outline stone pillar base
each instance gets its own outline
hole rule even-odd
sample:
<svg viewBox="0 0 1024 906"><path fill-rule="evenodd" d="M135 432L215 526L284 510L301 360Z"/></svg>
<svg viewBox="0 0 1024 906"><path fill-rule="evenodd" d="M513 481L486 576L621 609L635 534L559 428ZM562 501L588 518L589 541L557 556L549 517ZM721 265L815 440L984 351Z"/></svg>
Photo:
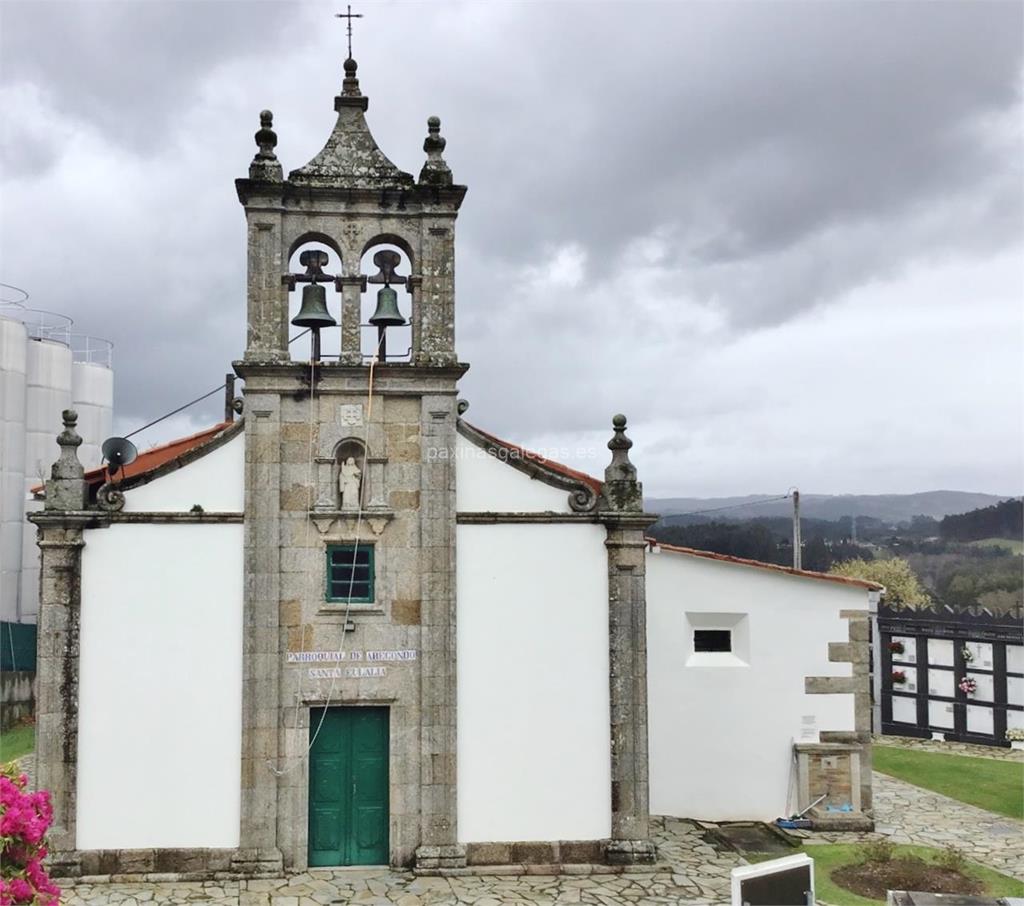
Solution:
<svg viewBox="0 0 1024 906"><path fill-rule="evenodd" d="M417 848L415 855L415 868L417 872L464 868L466 864L466 846L459 844L437 846L423 845Z"/></svg>
<svg viewBox="0 0 1024 906"><path fill-rule="evenodd" d="M83 874L80 854L76 851L51 851L48 856L45 867L50 875L55 878L77 878Z"/></svg>
<svg viewBox="0 0 1024 906"><path fill-rule="evenodd" d="M607 845L605 851L605 860L608 865L647 865L652 864L656 861L657 849L654 843L648 840L610 840Z"/></svg>
<svg viewBox="0 0 1024 906"><path fill-rule="evenodd" d="M230 865L231 871L247 877L274 877L284 875L283 856L280 850L273 848L269 849L239 849L232 855Z"/></svg>

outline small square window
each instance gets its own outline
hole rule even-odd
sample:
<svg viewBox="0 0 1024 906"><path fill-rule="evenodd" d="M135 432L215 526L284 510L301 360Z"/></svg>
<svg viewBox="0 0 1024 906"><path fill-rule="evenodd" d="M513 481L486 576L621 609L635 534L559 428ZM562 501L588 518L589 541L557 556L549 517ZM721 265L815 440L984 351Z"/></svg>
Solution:
<svg viewBox="0 0 1024 906"><path fill-rule="evenodd" d="M374 599L374 549L372 544L332 545L327 547L327 577L326 600L335 603L372 603Z"/></svg>
<svg viewBox="0 0 1024 906"><path fill-rule="evenodd" d="M715 629L695 629L693 635L694 652L698 653L721 652L732 652L732 631L727 629L723 630Z"/></svg>

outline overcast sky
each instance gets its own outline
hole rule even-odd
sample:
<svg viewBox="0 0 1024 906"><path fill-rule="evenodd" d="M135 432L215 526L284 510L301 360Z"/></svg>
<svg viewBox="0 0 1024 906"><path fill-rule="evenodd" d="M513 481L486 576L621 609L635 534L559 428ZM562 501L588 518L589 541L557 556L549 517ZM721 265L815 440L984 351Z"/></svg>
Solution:
<svg viewBox="0 0 1024 906"><path fill-rule="evenodd" d="M1018 3L482 3L401 3L359 2L354 47L371 128L383 151L404 170L419 173L427 115L440 115L455 180L470 187L458 222L457 350L473 366L461 385L476 425L527 446L563 450L568 463L600 475L613 412L628 413L635 458L648 496L762 493L889 493L945 488L1020 494L1024 443L1024 221L1022 213L1022 5ZM316 154L333 126L345 39L336 4L248 2L5 2L0 3L0 96L3 166L0 206L0 280L28 289L33 305L73 315L77 328L115 342L116 428L125 433L217 385L244 345L244 220L232 180L247 173L260 109L272 108L285 172ZM144 445L218 421L219 398L144 434Z"/></svg>

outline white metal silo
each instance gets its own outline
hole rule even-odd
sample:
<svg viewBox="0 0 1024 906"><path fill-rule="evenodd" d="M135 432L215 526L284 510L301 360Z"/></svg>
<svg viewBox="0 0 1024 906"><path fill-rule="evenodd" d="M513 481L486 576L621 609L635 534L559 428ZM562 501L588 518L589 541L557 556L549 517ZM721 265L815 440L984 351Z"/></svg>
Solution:
<svg viewBox="0 0 1024 906"><path fill-rule="evenodd" d="M25 510L39 509L39 504L32 500L30 489L42 483L59 453L55 438L62 429L62 412L72 406L72 352L70 346L70 319L38 311L35 323L28 323L26 402L25 465ZM37 547L35 526L25 521L22 548L22 566L19 601L19 619L23 622L35 622L38 611L39 552Z"/></svg>
<svg viewBox="0 0 1024 906"><path fill-rule="evenodd" d="M112 434L113 383L112 360L112 345L109 341L97 338L75 335L72 340L73 361L72 370L72 407L78 414L77 431L84 441L78 450L80 460L87 471L100 466L102 461L101 444Z"/></svg>
<svg viewBox="0 0 1024 906"><path fill-rule="evenodd" d="M111 342L102 339L71 335L72 320L64 315L27 308L28 293L0 283L0 288L23 296L18 300L0 299L0 620L34 623L38 610L39 555L35 527L25 519L26 512L42 508L29 491L44 481L60 452L55 438L62 429L62 410L75 407L79 412L78 430L84 440L78 455L87 469L100 465L100 446L111 433L113 384Z"/></svg>
<svg viewBox="0 0 1024 906"><path fill-rule="evenodd" d="M24 466L25 444L27 330L21 320L0 312L0 620L17 621L19 617L19 595L25 504L25 473Z"/></svg>

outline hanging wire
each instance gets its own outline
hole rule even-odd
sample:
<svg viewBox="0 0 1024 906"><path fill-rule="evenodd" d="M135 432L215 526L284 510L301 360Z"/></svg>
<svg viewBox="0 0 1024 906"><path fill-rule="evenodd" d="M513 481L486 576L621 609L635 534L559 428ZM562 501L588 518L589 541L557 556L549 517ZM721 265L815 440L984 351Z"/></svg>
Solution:
<svg viewBox="0 0 1024 906"><path fill-rule="evenodd" d="M347 637L347 627L350 615L357 558L360 541L360 531L363 512L363 488L361 484L357 507L357 515L349 585L347 594L341 645L338 652L344 654ZM367 409L363 448L364 454L364 474L361 479L366 480L365 469L372 411L374 371L380 352L380 345L383 341L382 333L376 354L371 360L369 366ZM328 709L332 701L338 675L343 668L339 667L332 674L327 697L321 711L320 719L307 747L307 753L311 750L324 723Z"/></svg>
<svg viewBox="0 0 1024 906"><path fill-rule="evenodd" d="M226 382L199 397L175 409L170 412L124 436L127 439L153 426L193 405L206 399L216 393L223 390L227 386Z"/></svg>
<svg viewBox="0 0 1024 906"><path fill-rule="evenodd" d="M306 748L307 754L312 748L324 724L328 710L334 698L337 681L343 669L347 642L347 627L350 619L357 558L361 541L360 532L363 514L363 485L361 484L357 502L356 517L349 582L342 623L342 637L337 652L337 667L332 670L330 686L321 708L320 718ZM309 442L307 468L308 505L307 520L312 521L315 488L313 480L313 430L316 408L316 396L315 363L311 361L310 380L310 397ZM363 443L364 459L364 471L362 481L366 481L365 467L373 405L374 373L380 352L380 344L369 363L367 405ZM293 732L299 729L299 712L305 699L303 674L300 668ZM282 769L275 767L271 759L266 760L267 767L277 777L286 776L299 766L300 760L294 760L289 767ZM315 570L309 570L308 600L312 601L315 595L314 578L317 574ZM304 649L307 626L303 623L301 642Z"/></svg>
<svg viewBox="0 0 1024 906"><path fill-rule="evenodd" d="M201 396L173 410L128 434L124 436L127 439L196 404L206 399L227 387L227 382L224 382ZM310 332L310 328L289 339L289 345ZM0 287L5 287L9 285L0 283ZM18 291L25 292L23 289ZM8 303L11 304L20 304L18 303Z"/></svg>
<svg viewBox="0 0 1024 906"><path fill-rule="evenodd" d="M788 493L784 495L736 504L696 511L680 513L665 513L663 518L700 515L747 507L790 499L792 493Z"/></svg>

